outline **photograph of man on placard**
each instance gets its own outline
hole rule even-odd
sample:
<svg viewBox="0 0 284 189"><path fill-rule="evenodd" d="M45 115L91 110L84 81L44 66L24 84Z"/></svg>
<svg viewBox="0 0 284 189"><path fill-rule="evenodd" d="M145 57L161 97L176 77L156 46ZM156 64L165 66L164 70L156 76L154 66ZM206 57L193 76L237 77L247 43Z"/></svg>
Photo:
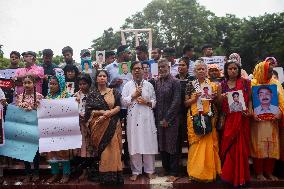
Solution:
<svg viewBox="0 0 284 189"><path fill-rule="evenodd" d="M246 106L245 104L243 95L242 90L237 90L239 91L234 91L228 92L228 96L227 94L229 106L230 112L240 112L246 110Z"/></svg>
<svg viewBox="0 0 284 189"><path fill-rule="evenodd" d="M259 86L253 86L252 90L253 92L253 106L255 115L259 118L263 120L267 120L272 119L279 113L278 100L277 86L275 85L263 85Z"/></svg>
<svg viewBox="0 0 284 189"><path fill-rule="evenodd" d="M129 62L123 62L119 64L119 69L120 79L122 79L124 84L128 81L132 79L132 75L130 69L130 67L131 63Z"/></svg>
<svg viewBox="0 0 284 189"><path fill-rule="evenodd" d="M96 51L96 64L100 67L98 68L102 68L103 63L104 65L105 59L105 51Z"/></svg>
<svg viewBox="0 0 284 189"><path fill-rule="evenodd" d="M204 100L212 100L212 89L210 85L206 84L205 85L201 85L202 90L201 93L202 91L201 99Z"/></svg>

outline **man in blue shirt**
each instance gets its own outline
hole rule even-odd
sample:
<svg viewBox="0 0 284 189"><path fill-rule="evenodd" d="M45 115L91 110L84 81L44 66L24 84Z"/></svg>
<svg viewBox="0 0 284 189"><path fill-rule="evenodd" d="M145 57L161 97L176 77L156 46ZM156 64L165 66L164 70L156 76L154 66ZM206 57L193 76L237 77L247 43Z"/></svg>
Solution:
<svg viewBox="0 0 284 189"><path fill-rule="evenodd" d="M119 65L125 62L129 62L131 59L131 53L128 46L126 45L122 45L117 48L117 59L112 63L106 66L105 69L107 70L109 77L109 86L112 88L116 88L121 94L124 85L125 85L127 81L125 77L123 80L123 78L119 72ZM121 123L123 123L124 127L123 129L126 131L126 126L127 120L126 122L127 113L127 109L125 106L121 106L120 115ZM127 136L125 135L126 136L125 141L123 144L124 154L124 164L128 165L129 159ZM131 81L132 77L128 79Z"/></svg>

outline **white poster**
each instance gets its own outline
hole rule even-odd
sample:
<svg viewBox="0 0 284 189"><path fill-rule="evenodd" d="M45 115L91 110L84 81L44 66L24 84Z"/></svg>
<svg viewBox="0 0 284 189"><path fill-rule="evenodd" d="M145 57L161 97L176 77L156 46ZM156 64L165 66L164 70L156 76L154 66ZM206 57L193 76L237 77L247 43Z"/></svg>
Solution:
<svg viewBox="0 0 284 189"><path fill-rule="evenodd" d="M17 69L1 69L0 72L0 78L5 79L9 79L14 78L15 74L15 73Z"/></svg>
<svg viewBox="0 0 284 189"><path fill-rule="evenodd" d="M96 63L98 64L100 69L102 68L102 64L105 62L105 51L96 51Z"/></svg>
<svg viewBox="0 0 284 189"><path fill-rule="evenodd" d="M281 67L276 67L272 69L275 70L278 74L278 80L281 84L282 83L284 82L284 77L283 68Z"/></svg>
<svg viewBox="0 0 284 189"><path fill-rule="evenodd" d="M224 70L225 58L227 57L223 56L213 56L211 57L201 57L204 62L204 63L209 64L215 64L219 65L219 69L222 71Z"/></svg>
<svg viewBox="0 0 284 189"><path fill-rule="evenodd" d="M67 91L71 96L74 95L75 91L75 82L66 82L66 87Z"/></svg>
<svg viewBox="0 0 284 189"><path fill-rule="evenodd" d="M82 136L80 131L79 122L78 104L76 102L74 97L70 98L62 99L45 99L40 102L40 106L37 111L38 121L38 126L40 135L39 144L39 153L45 152L65 150L72 149L81 148L82 140Z"/></svg>
<svg viewBox="0 0 284 189"><path fill-rule="evenodd" d="M151 73L153 78L157 78L158 76L158 64L156 63L152 63L151 66L150 71L151 69Z"/></svg>

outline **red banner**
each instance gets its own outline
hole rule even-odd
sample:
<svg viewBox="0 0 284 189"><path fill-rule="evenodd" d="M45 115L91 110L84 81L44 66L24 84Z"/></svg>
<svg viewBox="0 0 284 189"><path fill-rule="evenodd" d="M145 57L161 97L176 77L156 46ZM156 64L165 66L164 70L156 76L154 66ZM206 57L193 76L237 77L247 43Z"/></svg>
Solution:
<svg viewBox="0 0 284 189"><path fill-rule="evenodd" d="M3 88L9 89L13 88L13 81L11 80L4 79L0 79L0 87Z"/></svg>

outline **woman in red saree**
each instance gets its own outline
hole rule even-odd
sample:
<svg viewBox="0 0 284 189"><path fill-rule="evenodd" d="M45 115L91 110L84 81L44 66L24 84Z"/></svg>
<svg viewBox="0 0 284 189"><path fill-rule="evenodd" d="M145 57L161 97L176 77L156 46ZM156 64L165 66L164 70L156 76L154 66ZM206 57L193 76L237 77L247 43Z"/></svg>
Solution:
<svg viewBox="0 0 284 189"><path fill-rule="evenodd" d="M222 105L222 110L225 114L224 129L221 144L220 159L221 157L222 165L221 178L225 181L231 183L235 186L243 186L246 182L250 180L249 163L248 159L249 155L249 118L248 116L251 109L251 105L250 94L251 94L250 81L245 79L241 78L241 68L239 64L235 61L230 61L224 65L224 74L226 79L221 83L218 94L220 100ZM232 112L230 111L227 96L228 92L241 90L243 94L246 107L248 111Z"/></svg>

